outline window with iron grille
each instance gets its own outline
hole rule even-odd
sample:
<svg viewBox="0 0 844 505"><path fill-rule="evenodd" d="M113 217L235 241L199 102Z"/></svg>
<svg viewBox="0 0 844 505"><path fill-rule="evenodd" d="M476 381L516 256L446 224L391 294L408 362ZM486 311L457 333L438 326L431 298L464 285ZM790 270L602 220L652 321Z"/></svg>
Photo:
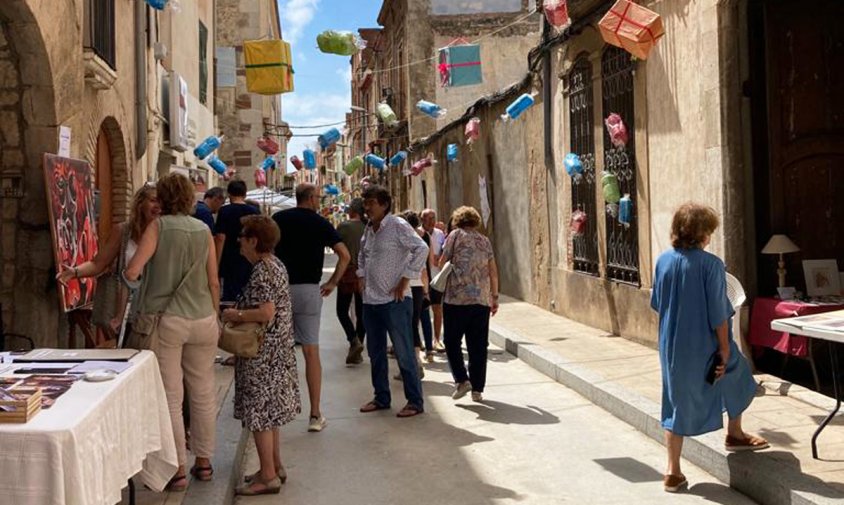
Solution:
<svg viewBox="0 0 844 505"><path fill-rule="evenodd" d="M207 50L208 42L208 29L200 20L199 25L199 100L202 105L207 105L208 74Z"/></svg>
<svg viewBox="0 0 844 505"><path fill-rule="evenodd" d="M591 64L586 54L578 57L569 75L569 85L570 151L579 155L583 166L582 177L572 179L572 213L579 210L587 214L586 226L583 233L572 238L573 256L573 270L599 276L599 266L597 232L597 217L601 215L597 210L595 192L595 153L592 73Z"/></svg>
<svg viewBox="0 0 844 505"><path fill-rule="evenodd" d="M603 170L616 175L621 195L628 195L633 203L632 219L629 225L620 224L617 217L617 205L606 212L607 260L607 278L636 285L640 284L637 230L636 169L634 100L634 63L629 53L617 47L607 47L602 56L602 88L603 92L602 117L606 118L611 113L618 113L627 127L628 139L626 145L617 148L613 145L607 129L603 127L604 165Z"/></svg>
<svg viewBox="0 0 844 505"><path fill-rule="evenodd" d="M88 24L89 33L87 39L90 46L94 53L114 70L116 70L115 31L114 0L88 0L88 11L89 15Z"/></svg>

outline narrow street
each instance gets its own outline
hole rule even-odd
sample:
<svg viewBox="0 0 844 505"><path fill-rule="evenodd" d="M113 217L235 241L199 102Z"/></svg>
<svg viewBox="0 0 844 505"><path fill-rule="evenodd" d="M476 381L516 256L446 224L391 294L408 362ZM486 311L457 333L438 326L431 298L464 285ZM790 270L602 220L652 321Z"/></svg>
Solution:
<svg viewBox="0 0 844 505"><path fill-rule="evenodd" d="M321 351L323 366L323 411L330 423L322 434L307 433L307 407L303 363L299 354L304 413L282 430L282 456L290 478L278 496L236 498L238 504L372 505L406 503L445 504L559 504L563 503L652 504L718 503L728 505L747 505L755 503L687 462L684 469L691 485L687 493L671 495L662 490L662 474L665 457L664 448L624 423L500 349L491 346L487 388L483 404L474 403L467 397L456 402L451 399L452 386L445 355L438 355L434 364L427 365L423 384L426 414L405 420L394 417L404 402L400 381L393 381L393 410L361 415L357 408L371 398L368 360L354 368L344 365L347 344L334 314L334 295L325 301L322 314ZM243 470L249 474L257 468L257 458L250 438ZM391 359L391 376L397 368Z"/></svg>

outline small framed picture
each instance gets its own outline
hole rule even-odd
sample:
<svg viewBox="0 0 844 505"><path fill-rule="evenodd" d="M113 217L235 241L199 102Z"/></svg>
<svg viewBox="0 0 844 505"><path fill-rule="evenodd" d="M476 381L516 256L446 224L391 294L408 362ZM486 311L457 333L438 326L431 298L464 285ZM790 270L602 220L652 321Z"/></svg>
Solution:
<svg viewBox="0 0 844 505"><path fill-rule="evenodd" d="M827 260L803 260L803 267L806 285L807 295L811 297L830 296L835 296L840 295L841 287L837 261L833 259Z"/></svg>
<svg viewBox="0 0 844 505"><path fill-rule="evenodd" d="M777 289L780 300L786 301L794 299L795 293L796 291L794 287L778 287Z"/></svg>

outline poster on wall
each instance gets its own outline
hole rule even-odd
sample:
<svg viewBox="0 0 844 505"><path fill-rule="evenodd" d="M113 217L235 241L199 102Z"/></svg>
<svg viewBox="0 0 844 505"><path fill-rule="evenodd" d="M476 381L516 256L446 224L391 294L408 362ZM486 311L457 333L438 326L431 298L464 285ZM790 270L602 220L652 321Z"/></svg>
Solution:
<svg viewBox="0 0 844 505"><path fill-rule="evenodd" d="M54 249L54 256L57 269L68 268L92 260L97 252L98 243L96 230L93 175L90 165L85 161L72 159L49 154L44 154L44 168L48 200L48 206ZM91 306L96 282L94 278L70 279L66 286L58 285L63 311L68 311Z"/></svg>

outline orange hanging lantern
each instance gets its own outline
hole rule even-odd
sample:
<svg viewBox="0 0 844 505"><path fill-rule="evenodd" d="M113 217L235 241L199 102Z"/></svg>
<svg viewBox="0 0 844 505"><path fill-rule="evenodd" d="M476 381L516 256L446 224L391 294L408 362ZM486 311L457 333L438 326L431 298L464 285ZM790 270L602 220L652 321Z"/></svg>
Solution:
<svg viewBox="0 0 844 505"><path fill-rule="evenodd" d="M663 23L660 15L648 9L629 0L618 0L599 22L599 27L603 40L607 43L621 48L640 59L646 59L658 40L664 35Z"/></svg>

